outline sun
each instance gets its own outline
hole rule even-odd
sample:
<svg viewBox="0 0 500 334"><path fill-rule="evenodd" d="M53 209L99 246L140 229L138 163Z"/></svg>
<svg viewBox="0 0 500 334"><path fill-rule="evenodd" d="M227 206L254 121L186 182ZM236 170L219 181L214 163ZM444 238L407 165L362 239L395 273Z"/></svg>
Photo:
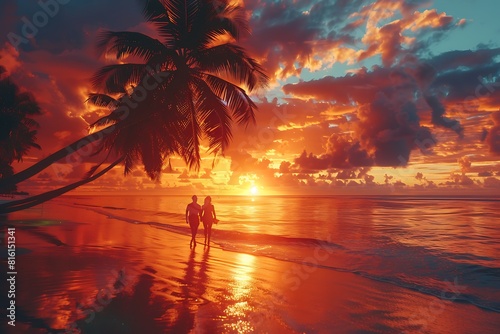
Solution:
<svg viewBox="0 0 500 334"><path fill-rule="evenodd" d="M257 195L259 191L258 192L258 187L256 186L252 186L250 189L251 196L252 195Z"/></svg>

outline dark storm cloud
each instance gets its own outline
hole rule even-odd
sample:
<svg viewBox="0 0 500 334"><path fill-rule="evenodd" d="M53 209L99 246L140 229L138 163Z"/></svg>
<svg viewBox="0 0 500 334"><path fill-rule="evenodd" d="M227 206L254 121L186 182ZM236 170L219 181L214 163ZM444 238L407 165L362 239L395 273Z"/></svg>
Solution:
<svg viewBox="0 0 500 334"><path fill-rule="evenodd" d="M459 121L446 116L446 110L452 102L480 102L490 106L496 106L500 101L500 64L497 60L500 55L500 49L481 49L473 51L449 52L427 60L419 60L414 57L406 57L400 65L389 67L374 67L370 72L366 69L340 77L327 76L321 79L285 85L282 91L295 96L329 101L338 104L353 104L364 105L365 109L358 109L358 116L363 112L366 122L361 121L355 137L360 138L362 147L371 153L376 165L387 166L396 166L405 165L409 158L412 149L417 148L428 150L429 146L423 147L417 143L436 143L429 129L420 126L417 122L410 126L411 122L397 124L396 119L403 109L401 102L408 101L407 105L416 110L414 97L417 93L421 95L430 112L430 121L435 125L451 129L462 137L464 129ZM499 152L497 122L490 130L483 133L491 152ZM420 110L405 114L416 118L424 116Z"/></svg>
<svg viewBox="0 0 500 334"><path fill-rule="evenodd" d="M442 73L449 70L456 70L460 68L473 68L482 65L498 63L494 59L500 55L500 48L492 48L494 49L482 48L484 49L472 50L460 50L445 52L432 58L428 62Z"/></svg>
<svg viewBox="0 0 500 334"><path fill-rule="evenodd" d="M447 93L446 100L456 102L465 102L485 97L498 99L500 95L500 63L482 64L472 68L460 68L453 71L449 71L438 76L432 86L437 90L444 89Z"/></svg>
<svg viewBox="0 0 500 334"><path fill-rule="evenodd" d="M307 154L305 150L294 162L302 172L307 173L319 172L317 171L335 168L346 168L371 166L374 164L373 160L365 150L361 148L359 142L353 142L350 136L333 134L328 140L327 145L327 152L318 156L312 153Z"/></svg>
<svg viewBox="0 0 500 334"><path fill-rule="evenodd" d="M300 73L301 69L313 58L317 55L336 46L356 43L356 38L350 34L350 29L343 29L357 20L351 19L350 15L358 10L369 1L363 0L348 1L342 0L325 0L319 1L301 0L297 1L291 0L269 2L257 1L246 2L246 7L252 11L251 23L252 29L252 38L246 41L246 45L249 49L258 59L262 59L264 67L271 73L281 72L278 76L283 77Z"/></svg>
<svg viewBox="0 0 500 334"><path fill-rule="evenodd" d="M446 117L445 116L446 111L444 106L439 99L435 96L426 96L425 99L427 103L432 109L432 123L436 125L451 129L457 133L457 134L462 135L463 131L463 127L461 125L459 121Z"/></svg>

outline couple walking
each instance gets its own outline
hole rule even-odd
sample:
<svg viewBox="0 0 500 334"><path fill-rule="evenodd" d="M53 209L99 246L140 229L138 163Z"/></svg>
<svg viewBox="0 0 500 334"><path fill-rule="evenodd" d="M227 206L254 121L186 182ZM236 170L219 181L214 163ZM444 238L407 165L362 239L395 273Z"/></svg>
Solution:
<svg viewBox="0 0 500 334"><path fill-rule="evenodd" d="M201 218L204 228L205 241L204 244L209 245L211 236L212 224L218 222L215 211L214 206L211 202L211 198L209 195L205 198L203 206L200 206L197 202L197 196L193 194L192 198L192 202L187 205L186 210L186 223L190 224L192 239L191 237L190 247L196 246L196 241L195 239L200 221Z"/></svg>

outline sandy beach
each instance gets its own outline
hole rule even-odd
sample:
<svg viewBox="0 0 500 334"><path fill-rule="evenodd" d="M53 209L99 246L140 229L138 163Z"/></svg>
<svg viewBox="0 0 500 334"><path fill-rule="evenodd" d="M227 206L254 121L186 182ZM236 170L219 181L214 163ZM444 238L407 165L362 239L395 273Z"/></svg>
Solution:
<svg viewBox="0 0 500 334"><path fill-rule="evenodd" d="M306 265L243 252L223 250L216 243L204 248L202 228L198 235L198 246L190 250L188 228L179 226L176 233L152 222L116 219L120 214L118 209L111 210L116 216L107 216L90 208L69 206L68 202L56 201L33 209L8 215L6 224L16 228L16 328L2 323L5 333L201 333L494 333L500 324L499 313L485 311L473 305L455 302L456 297L467 292L467 287L451 281L441 299L386 282L369 279L358 274L322 267L323 261L340 255L319 245L302 255L312 263L317 260L317 265Z"/></svg>

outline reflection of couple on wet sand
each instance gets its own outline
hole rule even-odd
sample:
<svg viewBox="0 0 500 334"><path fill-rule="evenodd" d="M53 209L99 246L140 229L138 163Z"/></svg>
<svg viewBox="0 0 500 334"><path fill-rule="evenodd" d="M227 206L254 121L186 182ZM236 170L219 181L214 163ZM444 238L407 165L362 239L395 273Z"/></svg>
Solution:
<svg viewBox="0 0 500 334"><path fill-rule="evenodd" d="M196 246L196 240L195 240L200 220L203 222L205 239L204 244L209 246L210 242L212 226L213 224L218 222L216 215L214 206L211 202L211 198L209 195L205 198L203 206L200 206L197 202L197 196L193 194L192 198L192 202L187 205L186 210L186 223L190 225L192 238L191 237L190 247Z"/></svg>

